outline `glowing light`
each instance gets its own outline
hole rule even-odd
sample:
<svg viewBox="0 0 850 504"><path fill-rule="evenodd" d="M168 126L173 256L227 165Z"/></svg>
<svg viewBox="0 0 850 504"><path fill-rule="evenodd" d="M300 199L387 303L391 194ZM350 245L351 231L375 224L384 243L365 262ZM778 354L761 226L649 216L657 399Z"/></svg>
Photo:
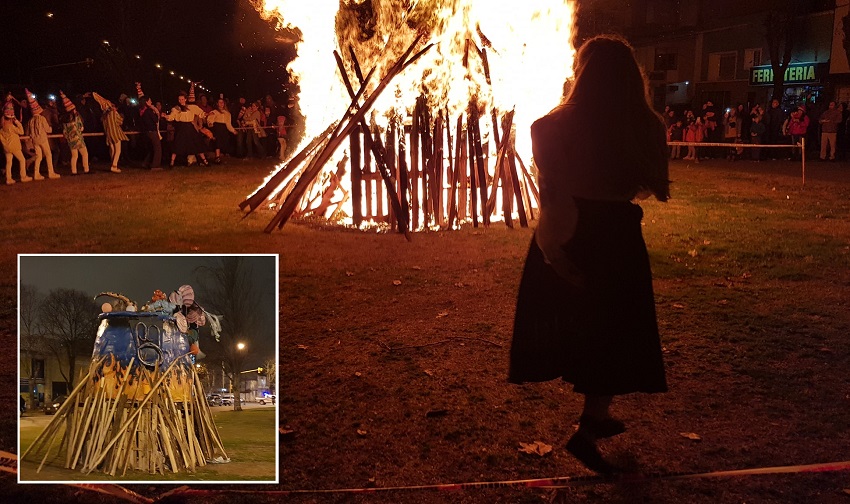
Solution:
<svg viewBox="0 0 850 504"><path fill-rule="evenodd" d="M162 65L158 63L157 62L154 66L158 69L161 69L162 67Z"/></svg>
<svg viewBox="0 0 850 504"><path fill-rule="evenodd" d="M237 349L240 350L244 350L246 346L244 343L241 342L237 344Z"/></svg>
<svg viewBox="0 0 850 504"><path fill-rule="evenodd" d="M51 20L54 16L54 13L52 12L47 12L46 15L47 18L51 18Z"/></svg>
<svg viewBox="0 0 850 504"><path fill-rule="evenodd" d="M141 59L141 56L137 54L134 56L136 59Z"/></svg>
<svg viewBox="0 0 850 504"><path fill-rule="evenodd" d="M107 46L109 45L109 41L108 40L104 40L103 39L102 44Z"/></svg>

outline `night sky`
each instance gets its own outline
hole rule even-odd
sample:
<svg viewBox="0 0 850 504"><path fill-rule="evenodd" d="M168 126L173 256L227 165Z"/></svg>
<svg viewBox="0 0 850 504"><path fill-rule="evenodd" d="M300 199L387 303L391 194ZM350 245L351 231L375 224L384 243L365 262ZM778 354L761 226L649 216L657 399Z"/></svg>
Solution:
<svg viewBox="0 0 850 504"><path fill-rule="evenodd" d="M198 303L205 307L203 294L200 290L194 272L197 267L215 265L217 259L213 256L186 255L174 256L49 256L20 256L19 283L35 286L43 296L55 289L64 288L80 290L92 296L107 291L123 294L141 306L149 300L154 290L159 289L167 294L186 283L194 287ZM261 327L264 336L256 338L246 366L250 367L262 364L266 359L276 358L277 294L276 256L244 256L252 269L252 278L255 290L260 294L260 302L256 309L257 316L263 321ZM103 297L95 301L98 306L113 298ZM203 335L200 348L205 348Z"/></svg>
<svg viewBox="0 0 850 504"><path fill-rule="evenodd" d="M221 93L231 98L241 96L256 99L269 93L281 100L286 95L288 82L285 66L294 56L294 46L286 34L277 33L271 24L263 20L247 0L33 0L0 3L0 16L3 20L4 57L0 67L0 87L18 94L25 86L36 94L57 93L60 88L71 96L94 90L108 97L117 97L118 92L135 95L134 81L141 81L147 94L157 100L172 102L180 89L188 90L188 82L179 80L178 75L203 83L213 97ZM80 63L90 58L93 64ZM156 62L163 66L161 70L155 68ZM174 69L176 76L168 74Z"/></svg>

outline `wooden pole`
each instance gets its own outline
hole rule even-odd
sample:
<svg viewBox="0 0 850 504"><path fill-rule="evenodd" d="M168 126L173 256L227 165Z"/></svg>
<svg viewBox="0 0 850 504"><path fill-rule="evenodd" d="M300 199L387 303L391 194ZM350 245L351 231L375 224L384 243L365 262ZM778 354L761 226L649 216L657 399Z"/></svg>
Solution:
<svg viewBox="0 0 850 504"><path fill-rule="evenodd" d="M477 187L477 178L475 148L474 143L475 139L473 123L473 117L471 109L467 117L467 138L468 150L469 184L470 210L474 227L478 228L478 207L477 202L478 198Z"/></svg>
<svg viewBox="0 0 850 504"><path fill-rule="evenodd" d="M413 224L414 230L420 227L419 211L420 213L419 190L419 182L420 178L419 167L420 137L420 102L418 98L417 99L412 117L410 137L410 175L409 179L411 192L411 200Z"/></svg>
<svg viewBox="0 0 850 504"><path fill-rule="evenodd" d="M361 152L360 131L355 130L350 133L351 175L351 183L353 214L353 221L354 225L359 227L362 222L362 185L361 162Z"/></svg>

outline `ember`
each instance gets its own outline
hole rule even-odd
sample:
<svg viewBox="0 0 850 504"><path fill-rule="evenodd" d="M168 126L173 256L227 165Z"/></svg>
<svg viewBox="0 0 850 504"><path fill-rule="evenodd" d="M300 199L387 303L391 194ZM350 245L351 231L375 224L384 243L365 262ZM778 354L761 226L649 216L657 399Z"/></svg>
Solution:
<svg viewBox="0 0 850 504"><path fill-rule="evenodd" d="M516 217L524 227L537 205L535 182L524 161L530 160L529 123L552 109L560 100L565 79L570 75L574 50L571 43L574 9L570 1L444 0L324 0L307 3L287 0L255 0L255 6L265 16L276 19L280 30L296 34L298 56L288 68L299 87L299 107L305 118L305 140L291 159L279 166L256 192L239 205L251 211L269 202L278 212L265 231L281 226L292 216L316 215L360 226L369 223L386 223L401 231L458 227L463 222L488 225L493 220L503 220L510 227ZM347 150L337 152L347 139Z"/></svg>

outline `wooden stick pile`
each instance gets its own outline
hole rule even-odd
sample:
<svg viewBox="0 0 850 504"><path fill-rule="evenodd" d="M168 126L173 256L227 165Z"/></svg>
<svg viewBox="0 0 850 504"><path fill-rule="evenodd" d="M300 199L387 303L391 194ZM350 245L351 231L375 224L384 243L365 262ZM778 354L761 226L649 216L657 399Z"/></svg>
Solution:
<svg viewBox="0 0 850 504"><path fill-rule="evenodd" d="M63 459L63 467L87 473L98 469L112 476L125 475L128 469L144 471L153 474L185 470L191 472L218 457L228 459L207 403L201 382L186 356L175 359L163 372L158 366L151 370L135 364L134 358L123 371L113 356L110 364L104 365L105 357L91 364L90 370L62 405L50 423L20 458L41 456L38 473L50 457L54 443L61 433L61 440L53 459Z"/></svg>
<svg viewBox="0 0 850 504"><path fill-rule="evenodd" d="M448 111L430 108L424 94L418 98L407 126L401 117L392 118L383 132L374 122L367 124L366 114L389 82L429 49L430 45L408 59L419 39L395 63L375 90L360 104L372 72L364 77L353 49L349 47L350 63L360 84L359 91L355 92L340 53L334 54L344 85L353 101L341 120L331 125L239 206L249 214L270 198L275 198L279 204L277 213L265 229L269 233L276 225L279 229L293 216L326 215L329 208L335 204L332 220L341 214L343 203L351 201L353 225L359 226L365 221L386 222L410 239L409 231L424 228L452 228L469 219L478 228L479 220L487 227L493 216L501 214L507 226L513 228L513 215L517 214L521 226L525 228L534 216L532 209L540 204L536 185L516 151L512 128L514 111L501 114L495 109L491 110L490 125L496 152L493 174L490 168L489 141L482 140L480 112L477 97L471 97L467 112L453 119ZM346 136L349 142L351 192L346 191L342 185L348 159L342 158L334 171L318 177ZM464 62L469 69L469 52L478 53L488 84L490 79L486 52L469 39ZM334 199L337 190L342 192L342 197ZM305 194L315 195L308 199Z"/></svg>

